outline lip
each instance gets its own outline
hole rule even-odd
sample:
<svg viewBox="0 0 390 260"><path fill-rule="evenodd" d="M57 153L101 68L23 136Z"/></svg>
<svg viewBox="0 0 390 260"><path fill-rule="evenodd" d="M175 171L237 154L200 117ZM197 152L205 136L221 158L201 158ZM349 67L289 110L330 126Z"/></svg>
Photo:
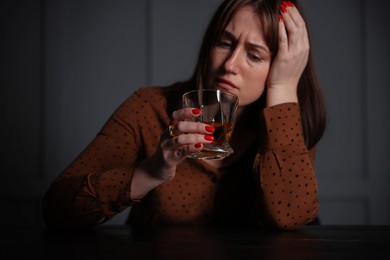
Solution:
<svg viewBox="0 0 390 260"><path fill-rule="evenodd" d="M238 89L236 85L230 81L224 78L217 78L216 81L219 88L226 90Z"/></svg>

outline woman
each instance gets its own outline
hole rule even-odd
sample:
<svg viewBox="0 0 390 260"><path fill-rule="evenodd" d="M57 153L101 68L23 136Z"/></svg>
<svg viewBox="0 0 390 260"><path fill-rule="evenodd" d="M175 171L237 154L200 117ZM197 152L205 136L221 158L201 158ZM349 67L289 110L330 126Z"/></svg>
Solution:
<svg viewBox="0 0 390 260"><path fill-rule="evenodd" d="M148 87L139 89L118 108L89 146L65 169L51 185L44 198L44 219L48 227L86 227L101 224L128 207L132 207L127 224L248 225L287 229L296 229L314 220L318 212L317 184L313 165L315 146L322 136L325 126L325 113L323 101L311 59L308 33L297 2L281 2L273 0L225 0L217 10L210 23L204 38L193 77L185 82L180 82L168 87ZM181 109L181 97L183 93L198 88L211 88L231 92L239 97L239 112L231 142L234 154L222 160L202 160L186 159L187 155L201 150L204 143L212 142L214 129L210 126L185 120L200 116L200 110L192 108Z"/></svg>

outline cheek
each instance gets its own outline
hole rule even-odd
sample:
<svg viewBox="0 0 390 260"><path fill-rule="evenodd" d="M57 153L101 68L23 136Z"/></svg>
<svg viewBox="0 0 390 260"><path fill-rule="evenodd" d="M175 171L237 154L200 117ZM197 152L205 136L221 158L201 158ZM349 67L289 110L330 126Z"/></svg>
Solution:
<svg viewBox="0 0 390 260"><path fill-rule="evenodd" d="M210 71L214 72L218 71L218 69L222 66L224 59L224 57L220 54L218 54L214 52L213 53L209 62L211 64L210 69Z"/></svg>
<svg viewBox="0 0 390 260"><path fill-rule="evenodd" d="M257 85L257 86L251 89L246 89L245 88L244 93L241 94L240 99L240 106L243 106L251 104L258 100L260 98L264 91L264 85Z"/></svg>
<svg viewBox="0 0 390 260"><path fill-rule="evenodd" d="M251 79L246 83L247 87L243 89L242 97L241 98L240 103L243 105L247 105L252 103L259 99L264 92L267 77L268 73L268 67L263 70L253 74L252 77L247 77Z"/></svg>
<svg viewBox="0 0 390 260"><path fill-rule="evenodd" d="M219 63L215 55L212 55L208 63L207 70L207 76L206 83L209 84L212 82L213 78L216 74L218 70L219 66Z"/></svg>

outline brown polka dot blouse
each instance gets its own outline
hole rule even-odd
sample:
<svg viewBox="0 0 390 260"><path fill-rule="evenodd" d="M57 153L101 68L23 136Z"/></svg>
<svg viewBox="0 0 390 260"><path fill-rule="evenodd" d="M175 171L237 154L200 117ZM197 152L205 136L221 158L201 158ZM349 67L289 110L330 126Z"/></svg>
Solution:
<svg viewBox="0 0 390 260"><path fill-rule="evenodd" d="M255 142L250 141L237 160L228 167L214 168L202 160L187 159L177 167L177 172L174 179L157 187L139 201L131 201L130 196L130 185L134 171L141 161L153 154L159 144L160 137L167 127L171 113L179 107L181 95L190 88L181 82L169 87L153 87L141 88L130 96L113 114L94 139L81 153L52 183L45 195L43 208L45 224L50 227L60 226L77 227L93 226L104 222L131 205L131 210L126 224L149 224L226 225L250 225L271 226L283 229L296 229L316 218L319 207L317 192L317 184L313 164L313 151L308 151L304 143L298 103L286 103L258 111L259 123L250 126ZM243 143L251 135L241 134L236 143Z"/></svg>

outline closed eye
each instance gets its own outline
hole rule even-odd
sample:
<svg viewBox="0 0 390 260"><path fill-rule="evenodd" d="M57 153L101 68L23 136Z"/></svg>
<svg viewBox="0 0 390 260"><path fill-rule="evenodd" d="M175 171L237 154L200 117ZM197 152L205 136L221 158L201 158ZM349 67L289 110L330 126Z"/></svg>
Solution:
<svg viewBox="0 0 390 260"><path fill-rule="evenodd" d="M248 53L248 55L249 59L255 62L259 62L264 60L261 56L255 53Z"/></svg>
<svg viewBox="0 0 390 260"><path fill-rule="evenodd" d="M230 49L232 46L232 42L227 40L219 40L216 45L221 48L228 49Z"/></svg>

